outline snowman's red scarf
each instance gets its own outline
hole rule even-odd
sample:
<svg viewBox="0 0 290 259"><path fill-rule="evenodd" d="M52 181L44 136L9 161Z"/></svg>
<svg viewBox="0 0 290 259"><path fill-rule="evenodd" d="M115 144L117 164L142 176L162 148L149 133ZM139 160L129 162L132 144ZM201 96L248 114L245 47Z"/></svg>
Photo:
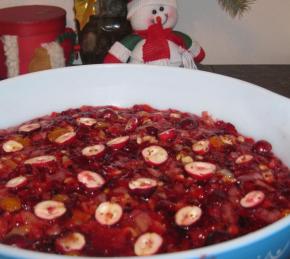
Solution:
<svg viewBox="0 0 290 259"><path fill-rule="evenodd" d="M185 48L185 45L183 39L177 35L173 33L172 29L163 29L161 23L157 23L150 26L147 30L141 31L135 31L134 33L145 39L145 43L143 47L143 61L146 62L154 61L164 59L170 59L170 51L168 43L168 40L173 42L179 46Z"/></svg>

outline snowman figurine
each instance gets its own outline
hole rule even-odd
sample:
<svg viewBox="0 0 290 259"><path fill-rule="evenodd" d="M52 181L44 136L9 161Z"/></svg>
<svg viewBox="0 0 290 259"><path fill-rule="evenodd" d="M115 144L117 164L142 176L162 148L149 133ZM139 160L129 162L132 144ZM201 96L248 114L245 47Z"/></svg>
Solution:
<svg viewBox="0 0 290 259"><path fill-rule="evenodd" d="M197 42L192 40L189 36L181 32L171 30L175 27L177 20L177 0L130 0L127 5L128 11L127 18L130 22L133 30L133 33L125 37L123 40L115 42L104 59L104 63L123 63L146 64L171 66L195 69L196 63L200 63L205 58L205 53L203 49Z"/></svg>

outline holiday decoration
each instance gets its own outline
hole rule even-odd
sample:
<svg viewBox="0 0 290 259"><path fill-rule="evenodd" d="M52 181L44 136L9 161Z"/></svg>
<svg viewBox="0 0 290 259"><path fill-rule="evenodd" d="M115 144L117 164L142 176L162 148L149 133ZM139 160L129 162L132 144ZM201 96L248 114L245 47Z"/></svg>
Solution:
<svg viewBox="0 0 290 259"><path fill-rule="evenodd" d="M53 68L58 68L73 64L75 57L75 53L73 52L73 48L76 42L76 35L74 31L70 28L66 28L64 33L58 36L56 40L48 43L43 43L39 48L35 49L34 54L31 61L29 65L29 72L33 72L40 71Z"/></svg>
<svg viewBox="0 0 290 259"><path fill-rule="evenodd" d="M225 11L226 10L232 17L236 17L238 15L242 15L251 7L249 6L255 2L255 0L218 0L219 3Z"/></svg>
<svg viewBox="0 0 290 259"><path fill-rule="evenodd" d="M126 18L127 13L126 4L126 0L75 0L75 8L79 38L81 58L83 63L86 64L102 63L105 56L110 48L116 41L120 40L131 33L131 27Z"/></svg>
<svg viewBox="0 0 290 259"><path fill-rule="evenodd" d="M174 66L190 68L196 68L195 64L200 62L205 58L205 53L203 49L199 44L184 33L172 30L177 22L177 0L133 0L128 2L128 13L127 17L131 24L133 33L113 45L105 59L105 63L140 63L162 65Z"/></svg>
<svg viewBox="0 0 290 259"><path fill-rule="evenodd" d="M30 5L32 6L22 6L0 9L0 78L12 77L30 72L38 71L51 68L62 67L71 63L72 59L73 47L75 39L75 33L70 29L65 29L66 17L66 12L62 8L51 6Z"/></svg>
<svg viewBox="0 0 290 259"><path fill-rule="evenodd" d="M98 0L74 0L74 5L76 21L78 22L79 28L81 30L83 29L85 25L89 22L90 16L97 14L96 13L96 1Z"/></svg>

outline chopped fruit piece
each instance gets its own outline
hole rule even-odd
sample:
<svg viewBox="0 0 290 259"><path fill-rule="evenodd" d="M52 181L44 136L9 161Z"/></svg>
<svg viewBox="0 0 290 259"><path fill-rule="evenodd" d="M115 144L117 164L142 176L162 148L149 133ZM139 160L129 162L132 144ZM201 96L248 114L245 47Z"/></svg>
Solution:
<svg viewBox="0 0 290 259"><path fill-rule="evenodd" d="M27 178L24 176L18 176L20 177L16 177L8 181L5 186L7 188L18 188L24 186L27 182Z"/></svg>
<svg viewBox="0 0 290 259"><path fill-rule="evenodd" d="M241 206L245 208L252 208L257 206L263 202L265 198L265 194L261 191L251 191L243 197L240 201Z"/></svg>
<svg viewBox="0 0 290 259"><path fill-rule="evenodd" d="M7 196L9 197L1 197L0 200L0 208L5 211L11 213L17 211L21 209L21 202L19 198L17 197L11 196Z"/></svg>
<svg viewBox="0 0 290 259"><path fill-rule="evenodd" d="M40 128L42 126L38 123L30 123L32 124L28 124L22 125L19 129L18 128L19 132L28 133L36 130Z"/></svg>
<svg viewBox="0 0 290 259"><path fill-rule="evenodd" d="M67 143L72 141L76 136L76 133L74 132L70 132L66 133L60 136L55 139L55 143L60 144L67 144Z"/></svg>
<svg viewBox="0 0 290 259"><path fill-rule="evenodd" d="M61 136L69 132L73 131L74 130L70 127L64 128L59 127L55 128L49 132L48 132L47 136L49 140L49 141L54 142L55 142L56 139Z"/></svg>
<svg viewBox="0 0 290 259"><path fill-rule="evenodd" d="M140 105L133 108L121 108L110 106L97 107L85 106L48 115L34 120L35 125L27 123L14 128L0 129L0 243L52 254L64 254L70 256L92 257L101 256L106 257L139 255L146 256L161 253L178 252L215 244L241 236L260 229L290 214L290 198L289 194L290 170L272 151L271 144L263 140L257 142L250 137L244 137L229 123L213 119L208 112L203 112L201 116L171 109L159 111L146 105Z"/></svg>
<svg viewBox="0 0 290 259"><path fill-rule="evenodd" d="M160 140L165 142L167 141L171 141L175 139L177 134L176 135L176 130L174 129L170 129L168 130L167 130L159 134L159 138Z"/></svg>
<svg viewBox="0 0 290 259"><path fill-rule="evenodd" d="M47 155L48 156L41 156L29 159L24 162L24 164L32 165L37 166L44 166L52 162L56 161L56 157L55 156L51 156Z"/></svg>
<svg viewBox="0 0 290 259"><path fill-rule="evenodd" d="M149 256L157 253L162 245L163 241L163 239L159 234L155 233L145 233L139 237L135 243L134 247L134 251L137 256Z"/></svg>
<svg viewBox="0 0 290 259"><path fill-rule="evenodd" d="M20 135L14 135L16 136L12 136L11 140L13 140L23 145L23 147L26 147L31 145L31 139L28 137L24 137Z"/></svg>
<svg viewBox="0 0 290 259"><path fill-rule="evenodd" d="M104 169L105 175L109 177L113 177L121 175L123 173L122 170L121 170L117 168L112 167L108 166L110 167L105 167Z"/></svg>
<svg viewBox="0 0 290 259"><path fill-rule="evenodd" d="M176 214L175 215L175 223L179 226L183 227L187 227L193 224L199 220L202 214L202 210L199 207L195 206L187 206L178 210Z"/></svg>
<svg viewBox="0 0 290 259"><path fill-rule="evenodd" d="M63 237L58 239L56 242L57 247L61 250L60 251L67 253L67 252L78 251L82 250L86 243L84 235L80 234L82 233L72 232L74 233L67 234L67 235Z"/></svg>
<svg viewBox="0 0 290 259"><path fill-rule="evenodd" d="M224 143L223 142L219 136L213 136L208 140L210 141L210 145L214 148L218 150L220 150L224 147Z"/></svg>
<svg viewBox="0 0 290 259"><path fill-rule="evenodd" d="M181 114L177 113L170 113L170 117L176 119L180 119L181 118Z"/></svg>
<svg viewBox="0 0 290 259"><path fill-rule="evenodd" d="M73 225L81 225L90 220L91 216L91 215L87 213L77 209L74 209L72 213L72 217L70 223Z"/></svg>
<svg viewBox="0 0 290 259"><path fill-rule="evenodd" d="M85 185L86 187L90 189L94 189L102 187L105 183L105 181L103 177L96 173L89 171L82 171L82 172L78 174L78 181Z"/></svg>
<svg viewBox="0 0 290 259"><path fill-rule="evenodd" d="M122 208L119 204L110 202L102 202L97 208L95 213L95 217L98 222L103 225L108 225L108 226L116 224L121 219L123 212Z"/></svg>
<svg viewBox="0 0 290 259"><path fill-rule="evenodd" d="M150 146L142 150L142 155L145 161L152 165L160 165L166 162L168 158L168 154L166 150L163 148L159 146Z"/></svg>
<svg viewBox="0 0 290 259"><path fill-rule="evenodd" d="M231 135L222 135L224 136L220 136L220 138L223 143L227 145L234 145L236 141L236 140L235 136Z"/></svg>
<svg viewBox="0 0 290 259"><path fill-rule="evenodd" d="M83 118L78 118L77 120L78 124L79 124L90 127L96 124L97 122L97 120L92 118L82 117Z"/></svg>
<svg viewBox="0 0 290 259"><path fill-rule="evenodd" d="M128 142L129 140L129 136L121 136L123 137L119 137L111 140L107 142L107 145L112 148L115 149L120 149L124 147Z"/></svg>
<svg viewBox="0 0 290 259"><path fill-rule="evenodd" d="M194 160L193 161L192 157L188 156L184 156L181 158L181 162L185 165L193 162Z"/></svg>
<svg viewBox="0 0 290 259"><path fill-rule="evenodd" d="M69 200L69 197L66 195L62 194L58 194L53 196L52 200L61 202L65 202Z"/></svg>
<svg viewBox="0 0 290 259"><path fill-rule="evenodd" d="M153 179L147 178L138 178L138 179L130 181L129 184L129 186L130 190L137 194L143 195L147 195L145 196L152 194L157 187L157 181Z"/></svg>
<svg viewBox="0 0 290 259"><path fill-rule="evenodd" d="M202 140L200 141L199 141L193 144L192 149L194 152L200 155L203 155L209 152L210 148L210 144L209 140Z"/></svg>
<svg viewBox="0 0 290 259"><path fill-rule="evenodd" d="M245 137L241 136L238 136L237 139L240 143L244 143L245 141Z"/></svg>
<svg viewBox="0 0 290 259"><path fill-rule="evenodd" d="M224 177L222 178L224 182L229 183L233 183L237 181L234 176L234 175L230 170L226 169L221 169L223 170L219 170L218 173Z"/></svg>
<svg viewBox="0 0 290 259"><path fill-rule="evenodd" d="M236 159L235 163L238 164L244 164L249 162L253 160L254 157L251 155L248 154L240 156Z"/></svg>
<svg viewBox="0 0 290 259"><path fill-rule="evenodd" d="M216 171L216 165L212 164L213 163L201 162L191 162L193 163L186 164L185 167L185 171L190 175L193 177L200 179L206 179L212 176Z"/></svg>
<svg viewBox="0 0 290 259"><path fill-rule="evenodd" d="M287 210L282 211L282 215L285 217L290 216L290 209L285 209Z"/></svg>
<svg viewBox="0 0 290 259"><path fill-rule="evenodd" d="M139 123L139 121L137 117L132 117L134 118L129 119L125 127L125 131L127 132L131 132L135 131Z"/></svg>
<svg viewBox="0 0 290 259"><path fill-rule="evenodd" d="M271 170L267 170L263 172L262 171L262 175L264 179L267 183L273 183L275 179L274 180L274 176Z"/></svg>
<svg viewBox="0 0 290 259"><path fill-rule="evenodd" d="M99 129L105 129L109 127L111 125L109 123L102 121L97 121L96 123L96 127Z"/></svg>
<svg viewBox="0 0 290 259"><path fill-rule="evenodd" d="M256 142L256 143L253 147L253 151L258 154L263 155L268 155L272 150L272 145L268 142L264 140L263 140Z"/></svg>
<svg viewBox="0 0 290 259"><path fill-rule="evenodd" d="M159 142L157 141L156 137L152 136L149 136L147 135L143 137L138 136L137 139L137 144L141 145L142 144L146 142L150 143L151 144L155 144Z"/></svg>
<svg viewBox="0 0 290 259"><path fill-rule="evenodd" d="M89 146L85 148L82 150L82 154L87 157L91 157L94 156L99 157L103 155L105 150L105 146L102 144L98 144L100 145Z"/></svg>
<svg viewBox="0 0 290 259"><path fill-rule="evenodd" d="M13 170L17 168L18 164L16 162L9 158L7 159L3 158L1 159L0 157L0 173L1 171L6 173L7 175L13 171Z"/></svg>
<svg viewBox="0 0 290 259"><path fill-rule="evenodd" d="M19 151L23 149L23 145L22 144L18 142L13 140L8 140L10 141L5 142L2 147L5 152L7 153L11 153Z"/></svg>
<svg viewBox="0 0 290 259"><path fill-rule="evenodd" d="M50 200L46 201L44 201L37 204L34 208L34 212L36 216L42 219L48 220L52 220L62 216L62 215L66 213L66 208L64 204L64 203L56 201Z"/></svg>

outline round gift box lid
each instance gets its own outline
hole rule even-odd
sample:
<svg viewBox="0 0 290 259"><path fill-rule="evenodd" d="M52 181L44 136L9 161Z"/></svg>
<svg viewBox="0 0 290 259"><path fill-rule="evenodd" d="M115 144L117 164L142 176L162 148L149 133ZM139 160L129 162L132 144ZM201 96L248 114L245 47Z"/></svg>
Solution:
<svg viewBox="0 0 290 259"><path fill-rule="evenodd" d="M0 35L8 35L29 36L33 35L42 34L55 31L63 31L65 26L66 20L66 11L59 7L52 6L34 5L28 6L20 6L0 9Z"/></svg>

